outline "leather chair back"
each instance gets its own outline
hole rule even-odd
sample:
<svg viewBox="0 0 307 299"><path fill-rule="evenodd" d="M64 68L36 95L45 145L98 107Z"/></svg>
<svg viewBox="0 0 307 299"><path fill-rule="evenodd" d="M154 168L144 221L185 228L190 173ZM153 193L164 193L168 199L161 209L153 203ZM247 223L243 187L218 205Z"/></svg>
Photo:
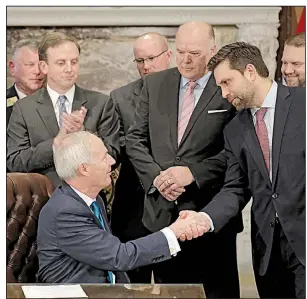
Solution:
<svg viewBox="0 0 307 299"><path fill-rule="evenodd" d="M36 245L37 223L39 214L41 209L48 200L53 191L53 186L47 177L36 173L7 173L7 200L6 204L7 220L7 282L12 283L16 282L21 283L32 283L36 282L36 274L38 270L38 259L36 253Z"/></svg>

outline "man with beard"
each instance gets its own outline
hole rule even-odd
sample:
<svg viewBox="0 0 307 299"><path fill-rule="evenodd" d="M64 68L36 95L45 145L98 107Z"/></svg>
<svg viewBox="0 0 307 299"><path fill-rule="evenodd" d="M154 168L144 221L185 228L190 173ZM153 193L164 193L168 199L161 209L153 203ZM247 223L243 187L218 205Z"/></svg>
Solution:
<svg viewBox="0 0 307 299"><path fill-rule="evenodd" d="M289 88L270 80L268 70L262 59L260 51L257 47L241 42L237 42L223 47L210 61L208 65L209 69L213 71L217 84L221 87L223 96L240 111L224 130L225 148L228 158L226 176L224 186L209 204L198 213L191 211L182 212L181 217L195 217L195 219L207 219L207 224L211 223L211 230L218 233L237 213L243 209L252 196L253 202L251 213L251 233L253 260L253 265L258 292L261 298L305 298L305 135L306 103L305 88L297 87ZM184 234L180 240L185 239Z"/></svg>
<svg viewBox="0 0 307 299"><path fill-rule="evenodd" d="M111 226L113 234L117 236L122 242L126 242L147 235L151 232L146 229L142 223L142 219L144 204L144 190L136 173L126 153L126 146L125 137L131 124L133 123L135 110L138 101L138 97L143 86L143 80L146 75L167 69L172 57L172 52L169 50L166 38L159 33L151 32L142 35L136 39L134 46L134 60L141 78L111 92L111 98L116 102L116 109L119 115L121 127L120 133L121 157L121 163L119 176L116 182L114 201L112 206L111 221ZM132 283L151 283L152 265L150 265L126 272Z"/></svg>
<svg viewBox="0 0 307 299"><path fill-rule="evenodd" d="M223 129L235 115L235 109L223 98L211 72L207 68L207 63L214 54L216 49L214 30L211 25L203 22L187 22L179 27L176 36L176 59L177 67L147 75L136 107L135 122L130 128L126 138L126 147L127 153L144 187L145 195L144 203L143 224L149 230L154 232L167 225L177 218L180 211L188 209L198 211L211 200L223 184L226 167L226 159L211 158L224 150ZM153 268L155 283L203 283L207 298L240 298L236 253L236 234L242 230L242 217L239 215L218 234L210 234L183 244L182 251L172 260L161 263ZM220 158L225 156L221 153Z"/></svg>
<svg viewBox="0 0 307 299"><path fill-rule="evenodd" d="M27 96L33 93L42 87L44 83L45 75L41 71L39 65L38 47L37 43L30 40L20 40L14 47L12 53L12 58L13 59L9 60L8 67L9 67L11 76L14 78L14 85L7 89L7 107L6 111L7 123L8 124L13 107L14 103L19 99L25 98Z"/></svg>
<svg viewBox="0 0 307 299"><path fill-rule="evenodd" d="M305 86L305 37L306 35L304 31L300 33L292 36L285 41L284 49L282 59L282 64L281 71L285 82L287 86Z"/></svg>

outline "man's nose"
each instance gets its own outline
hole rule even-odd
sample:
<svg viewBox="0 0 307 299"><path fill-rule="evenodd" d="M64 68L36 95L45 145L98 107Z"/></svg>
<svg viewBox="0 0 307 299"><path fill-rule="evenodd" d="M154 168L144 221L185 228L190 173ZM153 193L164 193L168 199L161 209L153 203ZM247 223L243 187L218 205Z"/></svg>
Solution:
<svg viewBox="0 0 307 299"><path fill-rule="evenodd" d="M294 72L294 69L292 65L291 64L287 64L284 69L284 73L286 74L290 74Z"/></svg>
<svg viewBox="0 0 307 299"><path fill-rule="evenodd" d="M225 88L221 88L222 92L222 96L223 98L227 98L229 94L229 91Z"/></svg>
<svg viewBox="0 0 307 299"><path fill-rule="evenodd" d="M41 72L40 68L38 63L34 65L36 66L33 67L33 73L37 75L39 75Z"/></svg>
<svg viewBox="0 0 307 299"><path fill-rule="evenodd" d="M115 160L112 156L108 154L109 164L110 165L114 165L116 161Z"/></svg>

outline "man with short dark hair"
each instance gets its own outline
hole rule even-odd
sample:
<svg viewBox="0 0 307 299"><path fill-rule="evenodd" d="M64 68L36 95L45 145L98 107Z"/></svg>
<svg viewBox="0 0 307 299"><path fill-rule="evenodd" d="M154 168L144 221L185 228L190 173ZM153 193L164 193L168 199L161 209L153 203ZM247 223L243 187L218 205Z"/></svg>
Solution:
<svg viewBox="0 0 307 299"><path fill-rule="evenodd" d="M283 54L282 59L282 64L281 71L283 75L283 79L284 79L287 86L301 86L305 87L305 68L306 70L305 61L305 42L306 36L305 32L301 32L290 37L285 41Z"/></svg>
<svg viewBox="0 0 307 299"><path fill-rule="evenodd" d="M11 114L14 103L19 99L21 99L33 93L42 87L45 81L45 75L41 71L39 66L38 45L37 43L30 40L25 39L18 42L13 48L12 55L12 59L8 63L8 68L9 66L11 76L14 78L14 85L7 89L7 107L6 111L7 121L7 126Z"/></svg>
<svg viewBox="0 0 307 299"><path fill-rule="evenodd" d="M253 259L253 265L258 291L261 298L305 298L305 244L306 238L305 223L305 142L306 100L305 89L300 87L289 88L275 82L268 77L269 73L258 48L243 42L237 42L223 47L210 61L208 65L209 69L213 71L217 84L221 87L223 96L240 111L224 130L225 148L228 158L226 176L224 186L211 202L198 213L191 211L182 212L182 217L194 217L198 220L207 219L207 225L211 224L211 230L217 233L240 211L244 208L252 196L253 200L251 212L251 235Z"/></svg>

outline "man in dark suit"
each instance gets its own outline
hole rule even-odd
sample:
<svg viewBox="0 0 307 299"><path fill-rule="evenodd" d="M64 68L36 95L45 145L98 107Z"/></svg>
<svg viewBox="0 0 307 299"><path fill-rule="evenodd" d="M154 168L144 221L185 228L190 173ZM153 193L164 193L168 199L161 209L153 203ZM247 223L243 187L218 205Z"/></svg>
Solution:
<svg viewBox="0 0 307 299"><path fill-rule="evenodd" d="M108 96L97 92L83 89L75 84L78 77L80 48L77 42L74 38L58 32L52 32L43 37L39 47L40 65L42 72L47 75L47 86L24 99L18 101L14 106L8 127L7 156L7 166L11 171L22 172L37 172L47 175L57 187L60 181L54 169L52 147L53 140L59 131L59 127L64 126L69 133L85 129L96 133L106 144L112 157L116 160L119 154L119 122L114 103Z"/></svg>
<svg viewBox="0 0 307 299"><path fill-rule="evenodd" d="M182 212L183 217L189 216L198 219L207 219L207 223L211 223L211 230L218 233L239 211L243 209L252 196L253 202L251 213L251 235L254 273L259 294L261 298L305 298L305 142L306 102L305 89L298 87L288 88L269 79L269 72L261 57L260 51L257 47L241 42L237 42L223 47L209 62L209 69L213 70L217 84L221 86L223 96L237 108L240 112L225 129L225 148L228 158L228 166L225 180L225 184L219 194L200 213L190 212Z"/></svg>
<svg viewBox="0 0 307 299"><path fill-rule="evenodd" d="M7 126L11 114L14 103L19 99L21 99L33 93L42 87L44 83L45 79L45 75L40 71L39 64L39 59L37 47L38 47L36 43L30 40L20 40L14 47L12 53L12 58L13 59L9 60L8 67L9 67L11 76L14 78L14 85L7 89L7 95L6 93L7 103L6 115L7 119Z"/></svg>
<svg viewBox="0 0 307 299"><path fill-rule="evenodd" d="M140 237L147 236L150 232L143 226L142 219L144 204L144 190L136 173L126 153L125 137L132 122L133 124L136 105L143 85L143 80L146 75L155 72L167 69L172 57L172 54L168 47L166 38L158 33L146 33L138 38L135 42L134 49L135 62L141 78L111 92L111 98L116 102L116 109L119 115L121 127L120 131L121 161L119 176L116 182L115 195L112 207L111 222L112 231L123 243ZM132 283L151 283L152 265L133 270L127 273Z"/></svg>
<svg viewBox="0 0 307 299"><path fill-rule="evenodd" d="M38 224L37 240L39 265L38 278L39 282L52 283L100 283L129 282L127 275L123 272L137 267L170 259L172 255L176 255L181 249L176 239L185 231L185 227L193 223L189 220L180 219L162 230L146 237L125 243L121 243L119 239L111 234L108 224L105 208L99 194L100 190L110 184L111 167L115 162L108 152L100 138L88 132L84 131L67 134L66 128L62 126L59 134L54 140L54 161L56 170L60 178L65 182L62 186L58 187L40 213Z"/></svg>
<svg viewBox="0 0 307 299"><path fill-rule="evenodd" d="M210 25L200 22L190 22L180 26L176 36L176 58L178 67L146 76L136 110L136 123L130 127L126 140L127 153L143 185L145 192L143 223L148 230L157 231L177 218L179 211L189 209L198 211L212 199L223 183L226 166L226 157L221 152L224 146L223 129L235 114L235 109L222 97L213 77L207 69L207 63L215 52L214 32ZM155 283L203 283L207 297L234 298L240 297L236 256L236 234L243 229L241 216L226 227L221 233L215 235L211 234L182 245L182 252L175 258L154 267ZM218 159L207 159L218 154L225 158L222 162Z"/></svg>

